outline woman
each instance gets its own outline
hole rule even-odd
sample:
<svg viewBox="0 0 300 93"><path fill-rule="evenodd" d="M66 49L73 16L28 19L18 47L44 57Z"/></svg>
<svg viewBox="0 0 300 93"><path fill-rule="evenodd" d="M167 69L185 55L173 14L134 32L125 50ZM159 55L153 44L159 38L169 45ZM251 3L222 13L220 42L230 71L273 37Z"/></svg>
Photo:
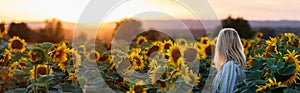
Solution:
<svg viewBox="0 0 300 93"><path fill-rule="evenodd" d="M216 44L215 53L213 61L218 72L215 78L214 79L213 84L214 92L217 93L233 93L235 84L242 81L246 78L246 76L243 70L244 69L246 68L246 58L244 52L244 51L240 38L236 30L231 28L225 28L220 31Z"/></svg>

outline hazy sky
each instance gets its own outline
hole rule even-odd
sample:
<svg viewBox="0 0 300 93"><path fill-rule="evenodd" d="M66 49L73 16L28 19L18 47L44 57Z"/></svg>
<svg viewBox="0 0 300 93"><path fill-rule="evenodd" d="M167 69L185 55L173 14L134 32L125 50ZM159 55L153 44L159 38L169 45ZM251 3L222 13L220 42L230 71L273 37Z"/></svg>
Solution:
<svg viewBox="0 0 300 93"><path fill-rule="evenodd" d="M36 21L40 21L50 18L54 17L66 21L76 22L79 18L81 13L89 2L89 0L0 0L0 21L20 21L25 20ZM230 15L234 17L238 16L250 20L300 20L300 0L209 0L209 1L215 12L218 17L222 19L227 17ZM191 19L194 18L187 14L185 10L175 6L171 4L167 4L165 0L164 2L160 1L160 2L149 0L146 1L138 0L138 2L132 3L136 5L133 7L139 7L139 9L146 10L154 6L158 9L165 9L173 14L185 19ZM123 8L123 12L116 12L116 14L111 16L107 21L112 21L120 19L122 17L126 17L131 15L126 11L129 9ZM157 19L157 17L153 16L152 17Z"/></svg>

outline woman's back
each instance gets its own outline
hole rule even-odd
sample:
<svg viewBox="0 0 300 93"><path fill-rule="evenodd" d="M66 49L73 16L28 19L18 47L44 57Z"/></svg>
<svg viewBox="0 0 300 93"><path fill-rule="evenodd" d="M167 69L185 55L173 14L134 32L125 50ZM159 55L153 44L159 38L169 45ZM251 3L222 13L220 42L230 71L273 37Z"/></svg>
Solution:
<svg viewBox="0 0 300 93"><path fill-rule="evenodd" d="M234 89L235 84L241 82L245 79L246 79L246 76L243 70L236 64L232 61L229 61L225 63L222 68L217 74L213 82L214 92L219 93L231 93Z"/></svg>

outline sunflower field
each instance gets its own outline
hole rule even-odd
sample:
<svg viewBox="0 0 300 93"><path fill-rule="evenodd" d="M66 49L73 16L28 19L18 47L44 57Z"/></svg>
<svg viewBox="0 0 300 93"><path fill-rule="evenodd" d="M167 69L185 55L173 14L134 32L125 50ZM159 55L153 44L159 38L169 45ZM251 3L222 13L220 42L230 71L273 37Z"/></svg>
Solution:
<svg viewBox="0 0 300 93"><path fill-rule="evenodd" d="M16 36L6 40L1 38L0 45L0 92L15 93L59 93L63 92L76 93L98 93L97 89L104 88L96 84L104 83L112 90L116 92L127 93L144 93L184 92L200 92L207 89L204 86L210 75L210 70L215 69L212 60L213 50L215 45L216 39L210 40L207 36L199 38L193 42L182 38L159 41L152 41L143 36L137 37L134 41L130 43L129 49L126 49L126 42L120 43L116 46L109 42L96 42L93 44L65 42L55 43L37 43L30 45L24 40ZM247 59L247 65L248 67L245 71L247 75L247 79L236 85L235 92L242 93L268 92L291 93L296 93L300 91L300 63L299 59L300 45L300 37L292 33L284 33L266 40L260 38L264 35L259 32L254 39L242 39ZM1 32L0 37L7 33L6 28L0 28ZM97 73L102 76L96 76L95 73Z"/></svg>

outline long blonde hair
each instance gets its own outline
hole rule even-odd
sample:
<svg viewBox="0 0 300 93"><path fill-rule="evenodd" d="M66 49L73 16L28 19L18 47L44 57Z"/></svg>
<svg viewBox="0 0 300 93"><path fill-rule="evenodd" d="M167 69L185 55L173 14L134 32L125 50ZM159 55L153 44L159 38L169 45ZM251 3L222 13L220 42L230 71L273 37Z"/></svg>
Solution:
<svg viewBox="0 0 300 93"><path fill-rule="evenodd" d="M215 67L216 67L218 71L220 71L222 67L225 63L225 62L232 61L240 66L240 67L245 68L246 68L246 57L244 53L244 49L239 36L236 30L232 28L223 28L219 33L218 38L216 44L215 52L213 62L215 63Z"/></svg>

